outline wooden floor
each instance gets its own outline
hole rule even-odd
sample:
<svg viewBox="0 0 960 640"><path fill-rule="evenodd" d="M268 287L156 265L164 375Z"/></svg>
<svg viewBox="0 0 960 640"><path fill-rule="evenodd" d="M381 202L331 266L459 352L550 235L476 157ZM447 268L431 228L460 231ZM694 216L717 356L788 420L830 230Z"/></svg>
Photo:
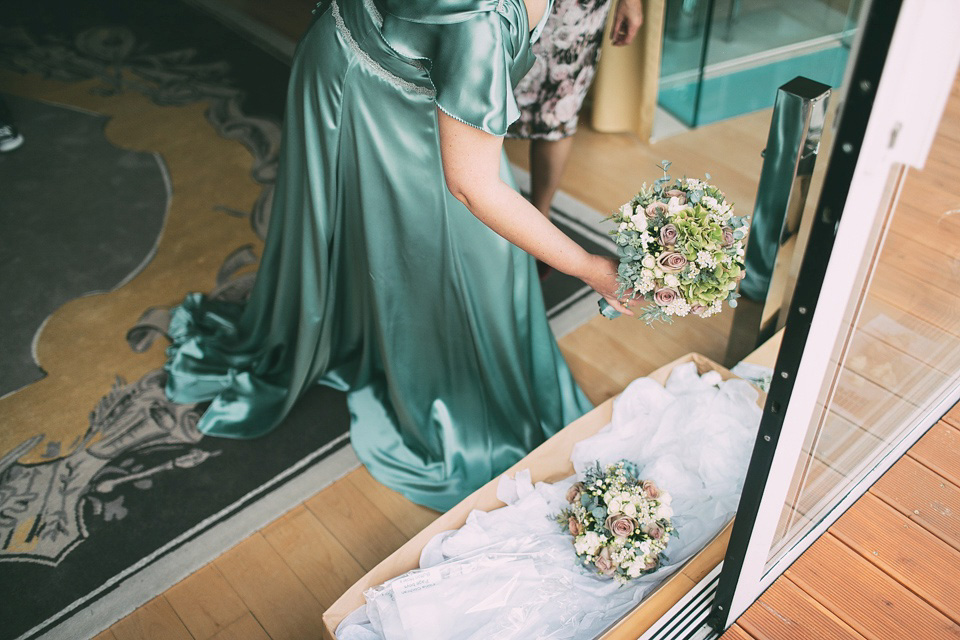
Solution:
<svg viewBox="0 0 960 640"><path fill-rule="evenodd" d="M960 404L939 422L779 578L722 637L726 640L741 638L756 640L793 639L913 639L934 640L960 638L960 591L957 587L960 574Z"/></svg>
<svg viewBox="0 0 960 640"><path fill-rule="evenodd" d="M960 413L956 408L847 513L729 632L731 638L957 638L958 597L950 583L960 568L960 455ZM325 489L98 636L120 640L140 638L253 638L294 639L318 637L322 612L348 586L437 516L378 484L362 467ZM601 135L585 129L577 136L573 164L561 188L601 211L610 211L633 193L638 182L651 179L654 164L665 156L690 175L712 174L744 212L751 211L770 112L758 112L647 146L628 135ZM952 291L923 292L943 281L923 269L942 269L960 254L960 223L932 215L960 205L953 182L960 166L960 140L941 135L937 141L945 155L930 162L930 184L906 184L903 199L906 214L895 221L889 260L884 253L887 293L871 302L875 317L895 317L931 340L955 340L960 333L960 318ZM561 340L561 347L581 386L595 403L617 393L630 381L691 350L721 360L732 313L651 330L626 317L610 322L598 317ZM927 384L929 371L950 374L958 367L957 357L916 364L907 346L880 328L875 328L862 359L851 362L851 375L863 378L849 388L895 387L900 398L909 398L919 384ZM812 454L822 481L827 482L850 462L842 439ZM849 420L856 442L863 442L862 411L883 411L869 402L869 395L851 395L839 404L838 418ZM274 5L263 19L286 20L289 30L304 11L302 0L285 0ZM893 357L924 373L909 377L877 366ZM525 164L523 142L508 142L508 152L517 164ZM255 17L264 3L247 0L228 0ZM935 258L930 264L904 259L920 247ZM955 89L947 116L960 124L960 100ZM920 291L918 299L902 300L902 292ZM918 304L923 310L921 320L912 312Z"/></svg>

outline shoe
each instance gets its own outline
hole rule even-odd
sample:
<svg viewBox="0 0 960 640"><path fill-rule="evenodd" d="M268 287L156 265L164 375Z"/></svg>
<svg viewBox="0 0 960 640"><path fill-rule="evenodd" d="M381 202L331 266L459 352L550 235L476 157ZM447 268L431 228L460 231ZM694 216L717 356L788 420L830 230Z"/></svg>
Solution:
<svg viewBox="0 0 960 640"><path fill-rule="evenodd" d="M12 151L18 148L23 144L24 140L23 136L18 132L16 128L11 125L0 126L0 152L7 152Z"/></svg>

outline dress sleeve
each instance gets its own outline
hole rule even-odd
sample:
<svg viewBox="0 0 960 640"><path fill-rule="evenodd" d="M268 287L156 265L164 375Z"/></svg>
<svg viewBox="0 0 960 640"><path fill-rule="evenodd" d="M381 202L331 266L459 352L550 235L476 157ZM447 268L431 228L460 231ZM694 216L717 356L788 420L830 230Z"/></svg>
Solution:
<svg viewBox="0 0 960 640"><path fill-rule="evenodd" d="M384 36L394 49L422 63L436 91L435 99L439 108L452 117L497 136L504 136L509 126L520 114L512 92L518 70L514 57L521 47L515 21L493 10L457 16L455 20L440 22L416 22L405 20L388 20L384 26Z"/></svg>
<svg viewBox="0 0 960 640"><path fill-rule="evenodd" d="M431 60L430 75L437 92L436 101L439 108L452 117L497 136L504 136L509 126L520 116L513 92L513 54L516 47L516 35L512 24L495 11L478 14L463 22L439 26L440 33Z"/></svg>

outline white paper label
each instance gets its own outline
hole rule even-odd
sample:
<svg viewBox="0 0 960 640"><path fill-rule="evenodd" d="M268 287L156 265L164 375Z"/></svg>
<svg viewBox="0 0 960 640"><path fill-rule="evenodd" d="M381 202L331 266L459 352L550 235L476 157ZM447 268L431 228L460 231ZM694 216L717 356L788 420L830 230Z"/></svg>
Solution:
<svg viewBox="0 0 960 640"><path fill-rule="evenodd" d="M397 579L392 586L395 594L400 596L416 592L433 586L440 583L442 579L439 570L432 569L428 569Z"/></svg>

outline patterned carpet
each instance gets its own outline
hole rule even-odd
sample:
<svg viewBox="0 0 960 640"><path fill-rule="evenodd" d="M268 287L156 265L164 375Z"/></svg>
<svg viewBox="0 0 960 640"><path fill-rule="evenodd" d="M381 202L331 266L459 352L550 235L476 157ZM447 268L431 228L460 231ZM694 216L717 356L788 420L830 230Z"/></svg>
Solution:
<svg viewBox="0 0 960 640"><path fill-rule="evenodd" d="M0 597L4 611L0 637L84 637L109 624L348 470L356 463L347 445L348 415L341 395L320 387L307 394L282 427L255 442L206 439L194 428L201 407L170 404L162 393L165 309L193 290L228 299L241 299L249 288L269 211L287 67L204 15L177 3L149 0L127 3L102 0L68 11L55 2L37 2L5 10L0 29L0 83L27 138L24 147L0 161L0 230L15 241L0 255L1 293L10 309L0 330L5 367L0 412Z"/></svg>

